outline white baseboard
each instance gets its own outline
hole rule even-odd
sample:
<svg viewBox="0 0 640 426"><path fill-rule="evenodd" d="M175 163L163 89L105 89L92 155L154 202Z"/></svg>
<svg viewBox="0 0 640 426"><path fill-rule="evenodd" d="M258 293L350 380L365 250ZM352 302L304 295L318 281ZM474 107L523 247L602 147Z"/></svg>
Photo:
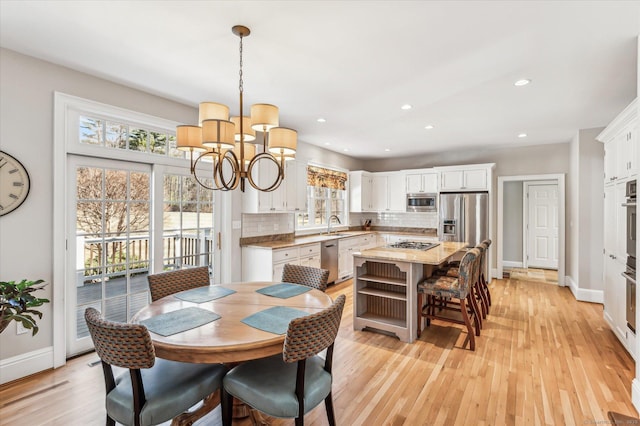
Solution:
<svg viewBox="0 0 640 426"><path fill-rule="evenodd" d="M638 378L639 377L637 377L632 380L631 396L632 402L637 411L640 412L640 382Z"/></svg>
<svg viewBox="0 0 640 426"><path fill-rule="evenodd" d="M604 304L604 294L602 290L582 289L574 281L570 276L565 276L565 285L568 285L576 300L586 302Z"/></svg>
<svg viewBox="0 0 640 426"><path fill-rule="evenodd" d="M503 267L514 268L522 268L523 266L523 262L511 261L504 261L503 259Z"/></svg>
<svg viewBox="0 0 640 426"><path fill-rule="evenodd" d="M7 383L48 369L53 368L53 347L48 347L9 358L0 361L0 384Z"/></svg>

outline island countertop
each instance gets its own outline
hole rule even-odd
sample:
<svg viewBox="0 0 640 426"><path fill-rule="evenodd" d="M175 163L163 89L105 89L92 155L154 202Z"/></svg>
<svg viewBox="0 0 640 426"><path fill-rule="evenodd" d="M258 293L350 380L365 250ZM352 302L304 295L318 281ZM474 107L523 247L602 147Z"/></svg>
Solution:
<svg viewBox="0 0 640 426"><path fill-rule="evenodd" d="M426 251L411 249L394 248L382 246L354 253L354 257L360 257L370 259L374 259L405 262L429 265L440 265L452 256L457 252L466 247L467 244L463 242L458 242L440 241L437 246Z"/></svg>

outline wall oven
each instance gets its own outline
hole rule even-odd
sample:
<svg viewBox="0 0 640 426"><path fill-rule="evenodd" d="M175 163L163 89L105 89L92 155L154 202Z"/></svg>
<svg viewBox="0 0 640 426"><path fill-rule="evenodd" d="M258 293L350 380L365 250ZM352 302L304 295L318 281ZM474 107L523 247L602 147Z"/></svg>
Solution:
<svg viewBox="0 0 640 426"><path fill-rule="evenodd" d="M636 324L636 231L636 179L626 183L626 202L622 204L626 209L627 232L626 239L627 256L626 271L622 273L626 280L626 315L627 325L635 334Z"/></svg>
<svg viewBox="0 0 640 426"><path fill-rule="evenodd" d="M408 193L406 199L406 212L434 212L437 210L436 203L437 198L437 194L433 193Z"/></svg>

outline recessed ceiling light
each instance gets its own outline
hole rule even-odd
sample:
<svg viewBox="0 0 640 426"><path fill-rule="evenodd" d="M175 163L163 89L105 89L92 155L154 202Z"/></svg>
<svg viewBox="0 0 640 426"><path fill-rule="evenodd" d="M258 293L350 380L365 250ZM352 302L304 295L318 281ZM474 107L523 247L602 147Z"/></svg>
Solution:
<svg viewBox="0 0 640 426"><path fill-rule="evenodd" d="M527 134L525 133L520 133L519 135L518 133L518 138L526 138L527 136Z"/></svg>
<svg viewBox="0 0 640 426"><path fill-rule="evenodd" d="M519 79L521 80L517 80L514 84L516 86L523 86L527 85L532 82L531 81L530 79Z"/></svg>
<svg viewBox="0 0 640 426"><path fill-rule="evenodd" d="M321 123L325 123L326 121L326 119L324 118L319 118L318 117L317 122Z"/></svg>
<svg viewBox="0 0 640 426"><path fill-rule="evenodd" d="M350 150L348 148L344 148L343 150L344 152L348 152Z"/></svg>
<svg viewBox="0 0 640 426"><path fill-rule="evenodd" d="M401 106L401 109L404 110L409 110L413 107L409 104L405 104Z"/></svg>
<svg viewBox="0 0 640 426"><path fill-rule="evenodd" d="M434 128L434 126L430 124L428 125L427 126L426 124L425 129L428 129L429 130Z"/></svg>
<svg viewBox="0 0 640 426"><path fill-rule="evenodd" d="M329 142L325 142L326 147L327 146L331 145L331 143Z"/></svg>
<svg viewBox="0 0 640 426"><path fill-rule="evenodd" d="M385 148L384 150L385 152L389 152L392 151L388 148Z"/></svg>

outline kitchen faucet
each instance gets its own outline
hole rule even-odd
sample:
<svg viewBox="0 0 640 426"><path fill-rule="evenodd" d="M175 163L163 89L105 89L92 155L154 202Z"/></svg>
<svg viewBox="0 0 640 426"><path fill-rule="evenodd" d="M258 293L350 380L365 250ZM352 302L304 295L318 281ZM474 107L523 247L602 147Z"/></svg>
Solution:
<svg viewBox="0 0 640 426"><path fill-rule="evenodd" d="M330 234L331 230L332 219L334 219L335 218L337 220L338 224L341 224L341 222L338 216L336 215L332 215L329 217L327 229L327 234Z"/></svg>

